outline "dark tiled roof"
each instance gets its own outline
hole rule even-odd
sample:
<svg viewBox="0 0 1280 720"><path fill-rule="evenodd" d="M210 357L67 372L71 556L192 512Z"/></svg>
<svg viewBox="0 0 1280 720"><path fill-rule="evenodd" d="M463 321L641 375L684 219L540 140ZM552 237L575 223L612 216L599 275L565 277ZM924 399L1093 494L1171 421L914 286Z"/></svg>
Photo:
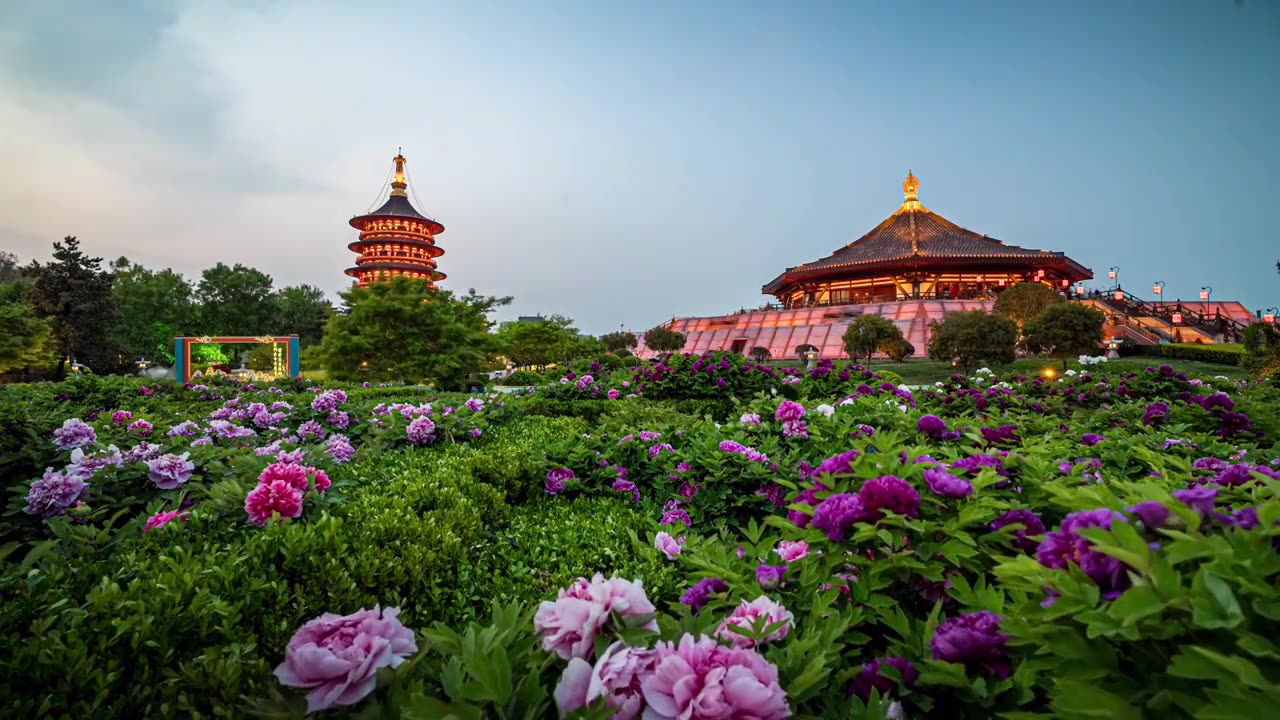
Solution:
<svg viewBox="0 0 1280 720"><path fill-rule="evenodd" d="M432 227L431 234L441 234L444 230L444 226L437 221L421 214L414 208L406 196L391 194L381 207L367 214L358 216L351 220L350 224L358 229L362 229L364 220L376 218L405 218L422 222Z"/></svg>
<svg viewBox="0 0 1280 720"><path fill-rule="evenodd" d="M944 258L1008 258L1053 260L1062 258L1061 254L1007 245L1000 241L965 229L928 210L900 210L860 238L824 258L791 269L787 274L804 273L808 271L909 259Z"/></svg>

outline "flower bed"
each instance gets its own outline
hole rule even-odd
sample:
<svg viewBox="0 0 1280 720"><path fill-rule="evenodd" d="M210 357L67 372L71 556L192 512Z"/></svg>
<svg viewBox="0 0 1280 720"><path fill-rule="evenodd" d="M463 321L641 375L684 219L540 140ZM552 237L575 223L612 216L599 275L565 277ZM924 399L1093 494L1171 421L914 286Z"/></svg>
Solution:
<svg viewBox="0 0 1280 720"><path fill-rule="evenodd" d="M3 397L7 423L31 432L7 468L38 467L12 484L3 529L8 541L0 624L15 652L0 661L0 697L12 716L167 716L381 712L386 717L811 717L1266 717L1280 673L1280 520L1277 385L1187 377L1167 367L1108 373L1105 364L1051 380L974 374L911 391L854 367L768 372L720 358L681 357L636 370L590 370L524 397L437 396L412 389L291 386L238 392L231 386L142 393L135 384L30 388L28 400L67 392L49 416L18 417L23 398Z"/></svg>

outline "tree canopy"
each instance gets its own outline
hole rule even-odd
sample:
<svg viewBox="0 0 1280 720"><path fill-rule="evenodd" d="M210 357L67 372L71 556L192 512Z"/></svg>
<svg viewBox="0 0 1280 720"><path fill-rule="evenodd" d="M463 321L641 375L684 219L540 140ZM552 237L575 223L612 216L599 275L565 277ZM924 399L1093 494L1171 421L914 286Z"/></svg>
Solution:
<svg viewBox="0 0 1280 720"><path fill-rule="evenodd" d="M675 352L683 349L687 338L683 334L661 327L656 327L644 333L645 344L648 349L658 352Z"/></svg>
<svg viewBox="0 0 1280 720"><path fill-rule="evenodd" d="M889 352L895 343L905 342L902 332L893 322L879 315L873 314L865 314L854 319L843 334L843 348L851 358L865 357L869 363L874 352Z"/></svg>
<svg viewBox="0 0 1280 720"><path fill-rule="evenodd" d="M1065 298L1048 285L1036 282L1020 282L999 293L992 310L993 314L1010 319L1015 322L1021 330L1027 323L1040 315L1053 305L1065 302Z"/></svg>
<svg viewBox="0 0 1280 720"><path fill-rule="evenodd" d="M110 334L119 349L129 360L143 358L172 360L173 336L195 333L199 321L191 284L180 274L170 269L154 271L121 257L113 263L112 297L118 308L118 321Z"/></svg>
<svg viewBox="0 0 1280 720"><path fill-rule="evenodd" d="M256 336L270 333L275 325L276 304L273 297L272 278L264 272L238 263L233 266L219 263L203 272L196 289L196 298L200 304L200 328L203 333L213 335Z"/></svg>
<svg viewBox="0 0 1280 720"><path fill-rule="evenodd" d="M563 360L573 353L578 336L571 319L554 315L534 322L513 321L504 323L497 329L496 338L500 350L515 366L542 368L549 364Z"/></svg>
<svg viewBox="0 0 1280 720"><path fill-rule="evenodd" d="M1103 325L1105 318L1101 312L1077 303L1062 303L1051 306L1024 326L1023 345L1029 352L1048 355L1063 361L1064 371L1068 359L1096 351L1103 338Z"/></svg>
<svg viewBox="0 0 1280 720"><path fill-rule="evenodd" d="M629 350L635 348L638 344L638 340L633 333L619 331L606 334L599 338L607 351L615 353L625 349Z"/></svg>
<svg viewBox="0 0 1280 720"><path fill-rule="evenodd" d="M274 294L275 316L269 324L269 331L282 335L297 335L301 345L308 346L318 343L321 339L326 321L334 309L322 289L305 284L282 288Z"/></svg>
<svg viewBox="0 0 1280 720"><path fill-rule="evenodd" d="M482 296L472 291L460 296L444 290L429 290L424 281L400 277L364 288L353 288L344 293L345 308L328 319L319 352L323 364L335 379L366 379L374 381L394 381L425 382L443 390L466 389L468 374L484 368L497 347L489 330L492 324L487 315L496 308L509 303L511 299Z"/></svg>
<svg viewBox="0 0 1280 720"><path fill-rule="evenodd" d="M1007 364L1015 359L1015 349L1018 338L1018 328L1012 320L976 310L954 312L947 314L942 322L933 321L930 325L931 335L927 351L932 358L943 360L954 360L966 373L982 364Z"/></svg>
<svg viewBox="0 0 1280 720"><path fill-rule="evenodd" d="M51 364L52 356L52 336L50 322L38 317L26 300L28 286L18 283L0 286L0 373Z"/></svg>
<svg viewBox="0 0 1280 720"><path fill-rule="evenodd" d="M73 357L96 372L108 372L119 367L118 353L109 334L117 319L117 310L112 294L113 275L101 267L102 258L90 257L81 251L77 238L68 235L63 242L54 242L53 261L47 264L33 263L24 271L34 279L29 296L30 303L38 316L50 319L54 351L58 354L58 376L64 372L66 359Z"/></svg>

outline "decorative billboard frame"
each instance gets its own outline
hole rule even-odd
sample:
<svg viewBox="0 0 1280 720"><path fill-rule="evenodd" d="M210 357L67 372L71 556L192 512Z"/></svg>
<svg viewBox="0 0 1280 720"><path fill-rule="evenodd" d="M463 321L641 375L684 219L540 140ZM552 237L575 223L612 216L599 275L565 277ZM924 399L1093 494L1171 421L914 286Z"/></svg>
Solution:
<svg viewBox="0 0 1280 720"><path fill-rule="evenodd" d="M292 379L300 376L300 352L298 335L288 336L261 336L257 337L239 336L228 336L174 337L175 376L175 383L185 385L190 381L192 372L191 349L193 345L202 344L275 344L284 355L283 364Z"/></svg>

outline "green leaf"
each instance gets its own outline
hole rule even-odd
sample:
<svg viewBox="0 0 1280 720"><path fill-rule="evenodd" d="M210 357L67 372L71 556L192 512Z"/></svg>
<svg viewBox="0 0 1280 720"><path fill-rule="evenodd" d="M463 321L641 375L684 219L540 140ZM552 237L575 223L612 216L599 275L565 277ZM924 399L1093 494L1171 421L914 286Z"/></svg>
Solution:
<svg viewBox="0 0 1280 720"><path fill-rule="evenodd" d="M1148 585L1135 585L1125 592L1108 607L1108 613L1121 621L1124 626L1135 626L1141 619L1160 613L1166 605L1156 594L1152 587Z"/></svg>
<svg viewBox="0 0 1280 720"><path fill-rule="evenodd" d="M1142 712L1120 696L1090 684L1065 679L1057 682L1053 693L1052 706L1055 711L1055 717L1064 719L1079 718L1099 718L1109 720L1142 720Z"/></svg>
<svg viewBox="0 0 1280 720"><path fill-rule="evenodd" d="M1193 620L1199 626L1213 629L1235 627L1244 621L1244 615L1231 589L1226 582L1206 569L1198 573L1193 581L1192 592Z"/></svg>

